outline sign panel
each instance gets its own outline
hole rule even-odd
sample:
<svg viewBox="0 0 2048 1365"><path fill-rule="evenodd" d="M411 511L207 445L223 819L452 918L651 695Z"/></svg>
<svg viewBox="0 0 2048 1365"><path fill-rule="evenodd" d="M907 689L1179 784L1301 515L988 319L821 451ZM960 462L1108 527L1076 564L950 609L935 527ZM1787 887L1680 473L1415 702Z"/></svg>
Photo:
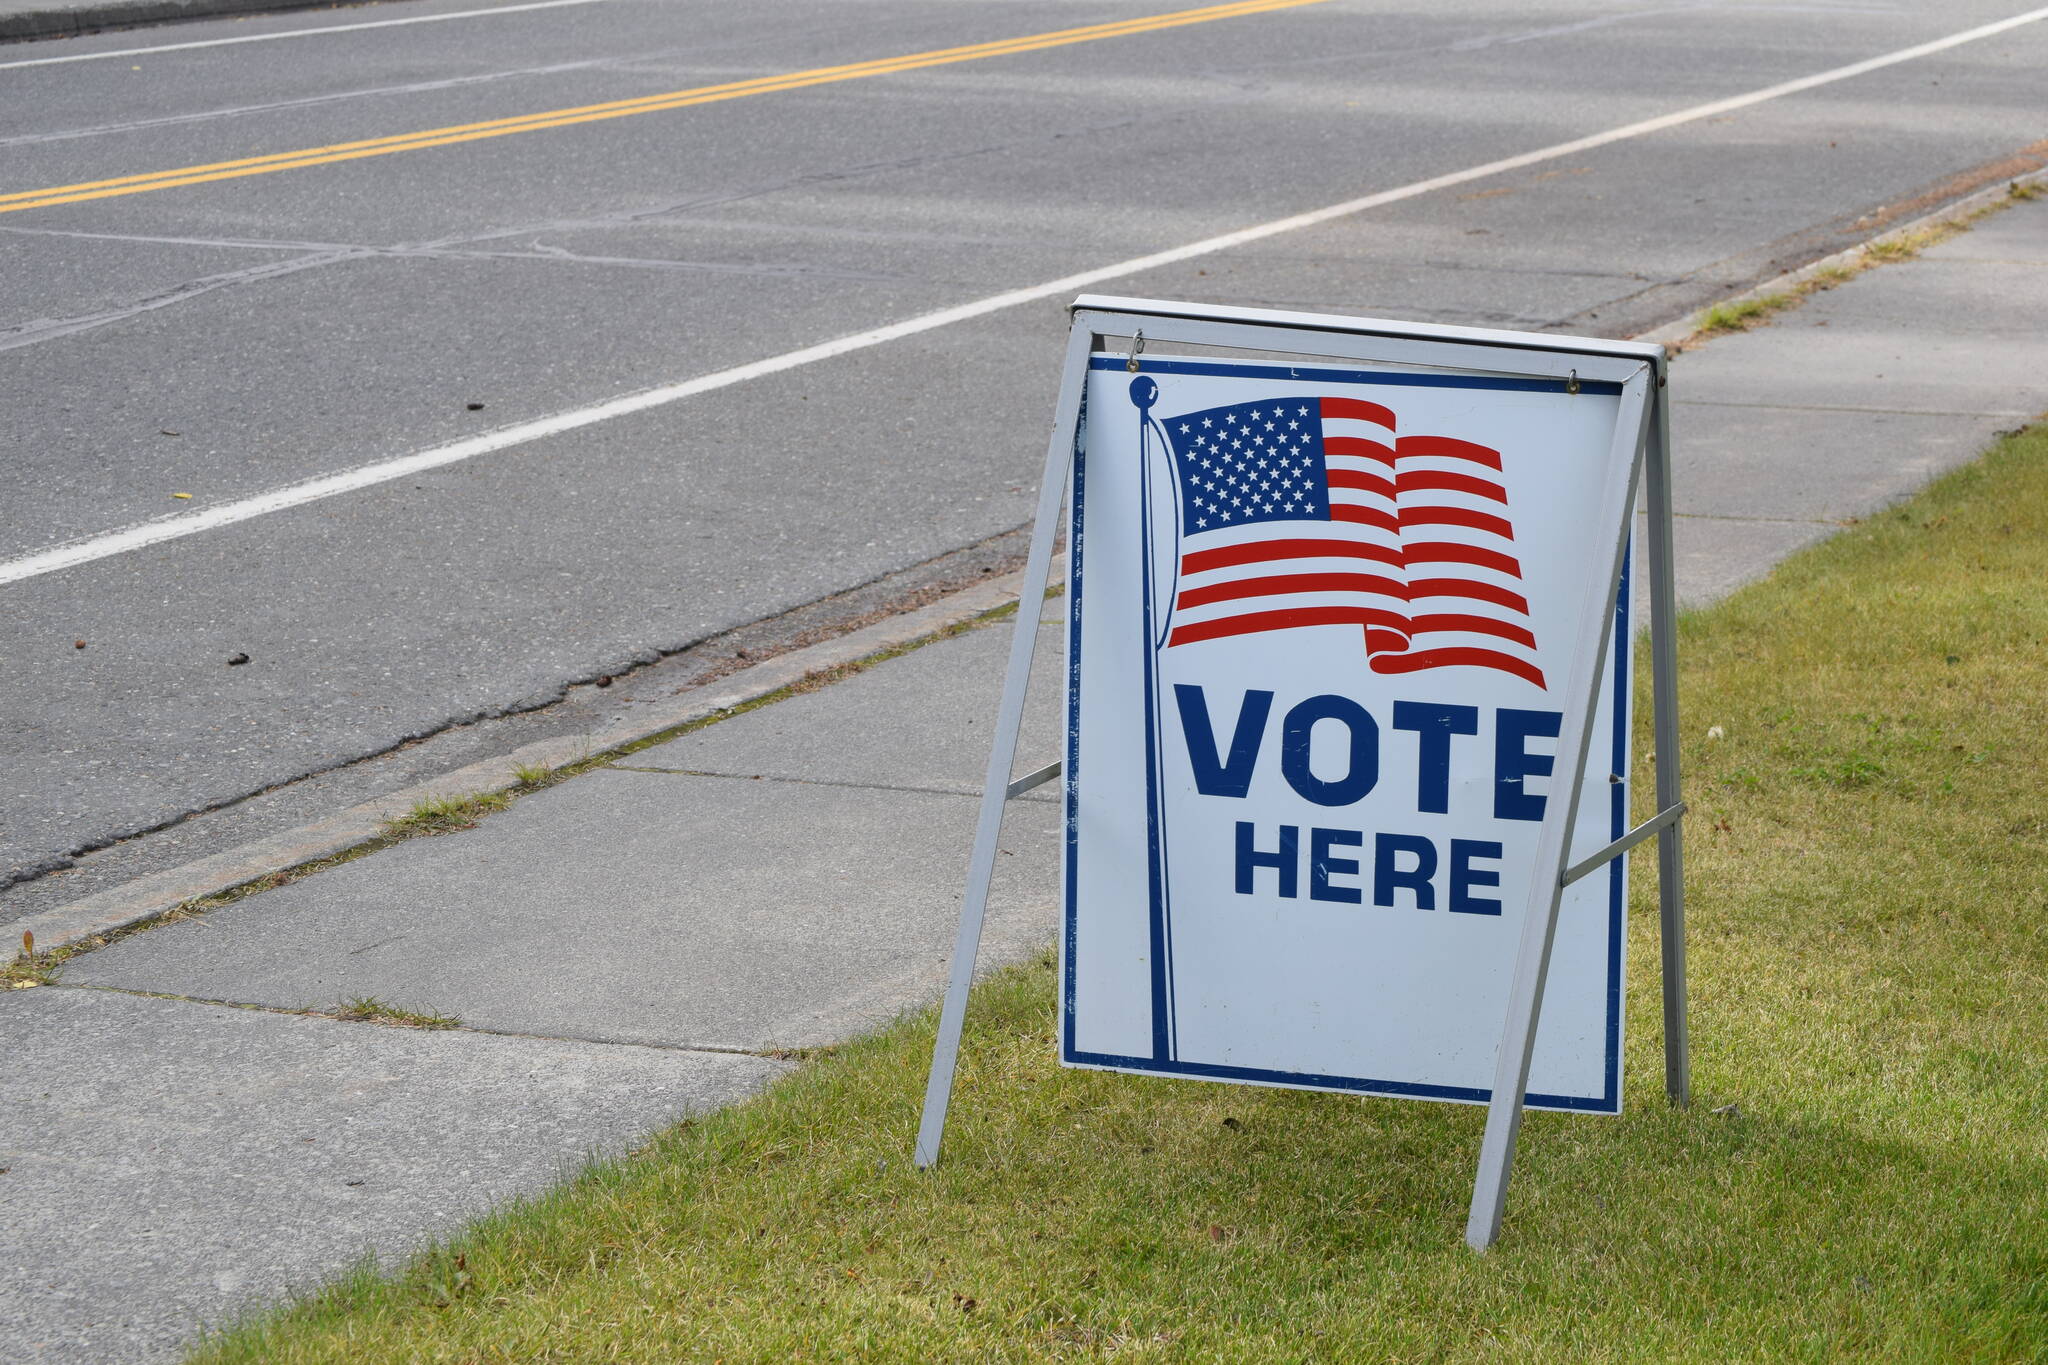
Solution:
<svg viewBox="0 0 2048 1365"><path fill-rule="evenodd" d="M1562 720L1582 611L1605 610L1611 636L1569 857L1583 859L1625 832L1628 770L1628 582L1605 600L1615 541L1599 510L1631 468L1615 460L1620 385L1489 371L1146 355L1135 377L1121 354L1090 357L1072 475L1062 1061L1089 1068L1486 1103L1551 788ZM1531 1107L1618 1113L1626 870L1619 858L1565 889L1526 1099Z"/></svg>

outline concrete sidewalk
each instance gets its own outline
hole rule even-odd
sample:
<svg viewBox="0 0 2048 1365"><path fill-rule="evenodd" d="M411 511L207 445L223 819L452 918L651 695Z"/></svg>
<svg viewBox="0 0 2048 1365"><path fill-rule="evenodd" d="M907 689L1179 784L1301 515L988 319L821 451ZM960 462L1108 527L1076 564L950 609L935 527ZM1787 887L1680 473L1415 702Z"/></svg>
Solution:
<svg viewBox="0 0 2048 1365"><path fill-rule="evenodd" d="M500 1198L544 1187L589 1151L614 1151L681 1112L738 1099L787 1069L787 1051L838 1040L933 999L943 979L1009 626L945 638L842 681L733 718L524 799L472 832L411 842L72 960L55 986L0 995L9 1066L0 1080L0 1334L28 1360L165 1360L196 1327L330 1274L367 1247L393 1258ZM1718 339L1674 366L1681 596L1709 601L1850 519L1869 515L2048 407L2048 202L2020 203L1914 261L1874 271L1752 333ZM1053 936L1059 813L1048 787L1011 807L983 965L1038 952ZM299 1015L362 996L458 1018L465 1028L433 1034ZM1021 757L1026 768L1056 755L1056 631L1046 632Z"/></svg>

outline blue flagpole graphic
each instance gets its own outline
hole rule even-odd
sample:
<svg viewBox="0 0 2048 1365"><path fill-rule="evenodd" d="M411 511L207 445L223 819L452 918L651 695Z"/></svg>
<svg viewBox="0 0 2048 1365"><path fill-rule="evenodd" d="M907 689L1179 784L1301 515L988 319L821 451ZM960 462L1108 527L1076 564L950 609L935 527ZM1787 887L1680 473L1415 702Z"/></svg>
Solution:
<svg viewBox="0 0 2048 1365"><path fill-rule="evenodd" d="M1141 376L1130 383L1129 394L1140 415L1139 476L1141 527L1142 652L1146 756L1150 955L1153 1057L1159 1061L1173 1060L1176 1048L1172 986L1170 892L1167 864L1167 839L1160 771L1163 739L1157 677L1158 653L1166 634L1163 623L1155 628L1155 616L1171 614L1159 612L1154 567L1156 548L1153 530L1151 438L1154 426L1150 412L1160 393L1153 378ZM1170 462L1173 452L1161 433L1160 451ZM1178 538L1178 499L1176 495L1175 520L1176 554Z"/></svg>

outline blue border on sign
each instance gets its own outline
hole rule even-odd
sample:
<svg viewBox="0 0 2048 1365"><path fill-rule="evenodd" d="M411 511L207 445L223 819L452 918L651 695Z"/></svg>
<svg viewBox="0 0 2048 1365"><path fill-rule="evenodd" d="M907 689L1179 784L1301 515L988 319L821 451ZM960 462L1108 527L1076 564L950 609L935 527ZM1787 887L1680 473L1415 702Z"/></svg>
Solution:
<svg viewBox="0 0 2048 1365"><path fill-rule="evenodd" d="M1073 454L1069 536L1067 714L1067 744L1064 769L1065 815L1061 1054L1065 1063L1136 1073L1474 1103L1490 1103L1491 1087L1456 1087L1078 1051L1075 1044L1079 742L1078 722L1085 531L1087 396L1083 385ZM1157 374L1194 374L1353 384L1564 393L1565 380L1394 372L1176 360L1145 360L1140 370ZM1609 934L1606 1003L1604 1094L1598 1097L1526 1093L1524 1104L1545 1109L1613 1114L1620 1113L1620 1051L1626 886L1624 854L1609 863ZM1614 609L1613 636L1614 689L1608 772L1615 772L1627 751L1632 647L1631 634L1632 532L1624 556ZM1626 833L1627 781L1610 784L1611 839ZM1580 380L1581 392L1619 397L1621 384ZM1123 357L1092 355L1088 371L1125 369Z"/></svg>
<svg viewBox="0 0 2048 1365"><path fill-rule="evenodd" d="M1081 638L1084 608L1081 591L1083 525L1081 512L1085 495L1085 454L1088 420L1086 383L1082 384L1071 463L1070 529L1069 542L1067 687L1068 719L1063 774L1064 804L1064 840L1063 941L1061 996L1062 1058L1071 1059L1077 1055L1074 1042L1075 977L1073 967L1076 943L1079 759L1078 697L1080 684Z"/></svg>

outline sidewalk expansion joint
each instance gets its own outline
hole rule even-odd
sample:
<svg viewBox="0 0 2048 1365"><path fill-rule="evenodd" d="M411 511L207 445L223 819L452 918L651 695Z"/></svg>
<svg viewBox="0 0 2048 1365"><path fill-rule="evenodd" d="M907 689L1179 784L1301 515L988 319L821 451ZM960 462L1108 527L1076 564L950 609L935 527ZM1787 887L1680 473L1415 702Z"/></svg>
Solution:
<svg viewBox="0 0 2048 1365"><path fill-rule="evenodd" d="M602 770L742 781L755 781L793 785L931 795L980 800L982 793L977 791L950 790L925 786L860 782L844 780L652 767L613 763Z"/></svg>
<svg viewBox="0 0 2048 1365"><path fill-rule="evenodd" d="M1673 519L1773 525L1846 527L1858 523L1858 518L1794 517L1773 517L1724 514L1673 512Z"/></svg>
<svg viewBox="0 0 2048 1365"><path fill-rule="evenodd" d="M1928 417L2031 419L2035 414L2017 410L1936 410L1846 405L1747 402L1680 399L1673 399L1673 406L1778 411L1852 413Z"/></svg>
<svg viewBox="0 0 2048 1365"><path fill-rule="evenodd" d="M537 1041L649 1050L672 1053L744 1056L787 1062L807 1060L832 1053L837 1045L750 1048L735 1045L659 1042L647 1040L624 1040L573 1034L548 1034L476 1025L454 1021L423 1025L341 1017L339 1009L297 1008L171 992L89 983L66 984L59 981L37 989L91 992L319 1020L342 1025L358 1025L414 1032L461 1033Z"/></svg>

